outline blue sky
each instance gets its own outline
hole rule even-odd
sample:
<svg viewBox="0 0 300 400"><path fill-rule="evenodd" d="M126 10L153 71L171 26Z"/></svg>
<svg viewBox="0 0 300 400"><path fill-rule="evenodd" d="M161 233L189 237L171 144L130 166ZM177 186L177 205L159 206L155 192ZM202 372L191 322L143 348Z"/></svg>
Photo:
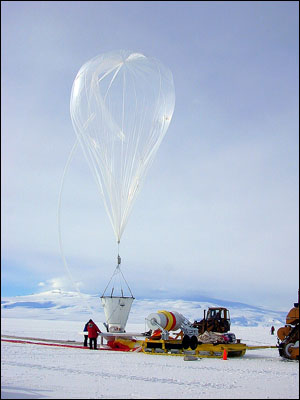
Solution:
<svg viewBox="0 0 300 400"><path fill-rule="evenodd" d="M135 204L122 238L120 249L123 272L135 297L169 297L192 298L202 295L283 309L297 300L299 272L299 2L194 2L182 1L126 2L28 2L2 1L1 5L2 105L1 166L1 287L3 296L28 294L52 288L73 289L59 252L57 210L62 174L75 139L69 111L71 88L77 72L85 62L99 54L118 49L128 49L157 58L172 70L176 94L175 110L170 126ZM117 248L113 231L84 156L79 147L66 177L62 201L62 236L65 255L74 279L83 293L102 293L116 265Z"/></svg>

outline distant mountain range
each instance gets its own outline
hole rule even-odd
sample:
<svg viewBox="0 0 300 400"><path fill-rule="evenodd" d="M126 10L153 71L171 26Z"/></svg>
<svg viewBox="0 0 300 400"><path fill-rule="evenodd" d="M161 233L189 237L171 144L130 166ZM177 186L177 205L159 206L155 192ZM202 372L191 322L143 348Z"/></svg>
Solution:
<svg viewBox="0 0 300 400"><path fill-rule="evenodd" d="M53 290L45 292L23 296L9 297L5 297L1 299L1 316L5 318L28 318L35 319L85 321L88 317L95 318L99 321L105 321L104 313L99 296L85 294L74 292L64 292L60 290ZM202 319L205 310L211 307L221 306L230 309L231 324L241 326L257 326L284 325L287 312L281 312L237 302L230 302L212 298L205 297L201 297L200 300L194 301L175 299L135 299L132 306L128 321L128 323L139 324L143 324L148 315L159 310L176 311L181 313L192 322L197 319Z"/></svg>

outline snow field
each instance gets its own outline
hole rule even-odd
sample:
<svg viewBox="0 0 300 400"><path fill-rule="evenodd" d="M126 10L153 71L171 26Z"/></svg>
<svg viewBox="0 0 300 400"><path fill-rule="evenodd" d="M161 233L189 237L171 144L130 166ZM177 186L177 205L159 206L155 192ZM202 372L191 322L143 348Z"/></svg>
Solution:
<svg viewBox="0 0 300 400"><path fill-rule="evenodd" d="M299 398L299 363L285 360L280 357L277 349L264 349L247 351L244 357L225 360L204 358L196 361L184 361L183 357L177 356L151 355L139 353L128 353L51 347L29 344L2 342L1 350L2 374L1 398L54 398L71 399L82 398L131 399L140 398L183 399L216 398L220 399L239 398L245 399L264 398ZM5 317L2 321L2 334L10 335L58 339L79 340L83 337L79 335L83 324L77 321L23 320ZM231 330L248 345L276 345L276 336L271 336L267 327L235 327ZM128 325L128 331L143 331L144 325Z"/></svg>

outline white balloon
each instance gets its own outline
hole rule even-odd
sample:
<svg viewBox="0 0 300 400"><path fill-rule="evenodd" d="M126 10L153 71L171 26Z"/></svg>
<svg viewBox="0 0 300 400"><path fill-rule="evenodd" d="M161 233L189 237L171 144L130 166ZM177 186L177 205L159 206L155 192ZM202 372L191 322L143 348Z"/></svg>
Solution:
<svg viewBox="0 0 300 400"><path fill-rule="evenodd" d="M83 65L75 78L72 89L70 104L71 117L75 132L94 175L104 200L105 207L111 222L116 238L119 243L134 202L141 187L147 171L153 160L171 121L175 104L175 93L172 73L156 59L147 57L142 54L121 50L97 56Z"/></svg>

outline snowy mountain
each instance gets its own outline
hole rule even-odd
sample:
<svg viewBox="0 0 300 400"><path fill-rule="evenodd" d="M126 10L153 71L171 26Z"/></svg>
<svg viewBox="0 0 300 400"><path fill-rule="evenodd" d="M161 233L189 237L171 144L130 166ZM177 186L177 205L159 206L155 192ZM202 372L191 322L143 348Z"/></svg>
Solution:
<svg viewBox="0 0 300 400"><path fill-rule="evenodd" d="M64 292L60 290L53 290L45 292L23 296L9 297L5 297L1 299L1 316L4 318L26 318L46 320L57 320L84 321L88 318L92 317L99 321L105 321L104 313L99 296L92 295L74 292ZM275 311L242 303L224 301L217 299L203 297L198 301L191 301L176 299L135 299L129 316L128 323L141 324L145 323L145 318L151 313L161 310L176 311L181 313L191 321L203 318L204 311L211 307L220 306L227 307L230 311L232 325L247 326L260 326L281 325L285 323L286 312Z"/></svg>

